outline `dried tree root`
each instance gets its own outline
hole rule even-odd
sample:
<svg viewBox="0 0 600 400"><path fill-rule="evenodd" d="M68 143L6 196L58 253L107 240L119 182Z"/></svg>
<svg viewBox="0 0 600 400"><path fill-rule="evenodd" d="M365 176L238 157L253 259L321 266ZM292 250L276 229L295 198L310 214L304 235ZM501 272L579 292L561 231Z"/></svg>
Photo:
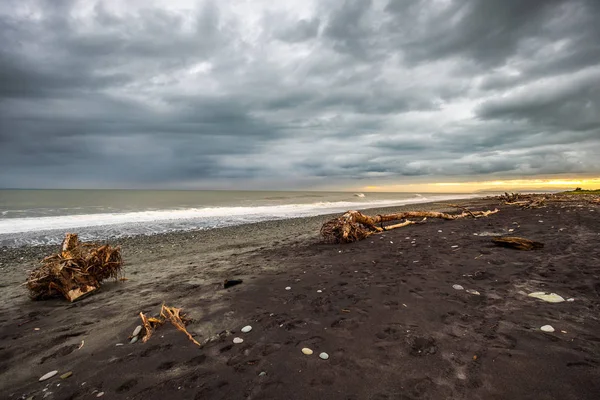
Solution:
<svg viewBox="0 0 600 400"><path fill-rule="evenodd" d="M177 329L182 332L196 345L201 346L201 344L195 340L187 330L185 326L189 321L182 312L182 308L169 307L163 304L161 309L159 318L148 317L140 311L140 316L144 329L144 335L142 339L144 343L148 341L156 329L168 321Z"/></svg>
<svg viewBox="0 0 600 400"><path fill-rule="evenodd" d="M417 223L409 220L400 223L385 227L381 226L385 222L408 219L409 218L421 218L425 219L421 223L427 218L439 218L447 220L454 220L467 217L481 218L498 212L497 209L492 211L464 211L460 214L453 214L431 211L410 211L392 214L372 216L365 215L356 210L348 211L339 217L326 222L323 225L320 232L325 242L332 243L349 243L364 239L370 235L388 230L395 229Z"/></svg>
<svg viewBox="0 0 600 400"><path fill-rule="evenodd" d="M531 250L545 247L543 243L534 241L527 239L519 237L500 237L496 238L492 238L492 242L499 245L520 250Z"/></svg>
<svg viewBox="0 0 600 400"><path fill-rule="evenodd" d="M41 261L42 265L31 272L26 282L31 298L38 300L54 297L62 295L70 301L74 301L92 292L98 288L103 280L111 278L117 280L120 276L123 264L120 248L107 245L99 246L89 243L83 243L78 240L77 234L67 233L62 245L60 253L46 257Z"/></svg>

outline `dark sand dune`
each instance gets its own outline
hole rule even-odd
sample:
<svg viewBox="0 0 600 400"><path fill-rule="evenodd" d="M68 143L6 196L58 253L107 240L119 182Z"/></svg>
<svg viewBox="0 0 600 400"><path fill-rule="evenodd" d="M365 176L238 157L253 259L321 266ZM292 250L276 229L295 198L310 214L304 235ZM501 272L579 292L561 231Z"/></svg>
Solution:
<svg viewBox="0 0 600 400"><path fill-rule="evenodd" d="M19 286L37 250L3 251L2 305L0 311L0 398L85 399L104 391L104 398L163 399L600 399L600 206L564 203L530 211L502 205L500 213L479 220L435 221L391 231L351 245L319 245L316 234L324 217L275 222L211 231L132 239L123 242L129 282L106 284L100 292L71 305L61 300L30 302ZM158 313L162 303L183 308L195 321L187 327L199 342L225 329L236 333L199 348L171 326L161 327L147 343L120 346L139 322L138 312ZM492 245L490 235L509 233L545 243L543 250L520 251ZM554 292L575 301L552 304L524 295L536 291ZM71 378L38 382L38 378L50 370L73 371ZM475 200L462 203L481 209L497 207L494 201ZM245 283L226 290L219 284L226 278L242 278ZM457 284L481 294L472 294L452 288ZM248 323L254 329L246 335L238 331ZM541 332L540 326L553 325L554 333ZM315 351L310 357L301 353L305 346ZM244 338L243 344L232 344L234 335ZM328 352L329 361L318 359L319 352Z"/></svg>

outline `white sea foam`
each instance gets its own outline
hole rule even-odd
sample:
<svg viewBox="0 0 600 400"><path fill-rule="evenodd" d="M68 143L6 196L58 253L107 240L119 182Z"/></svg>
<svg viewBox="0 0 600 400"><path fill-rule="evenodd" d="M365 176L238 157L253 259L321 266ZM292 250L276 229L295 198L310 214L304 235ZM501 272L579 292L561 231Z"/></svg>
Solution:
<svg viewBox="0 0 600 400"><path fill-rule="evenodd" d="M353 209L361 209L437 201L452 199L476 197L475 195L454 195L450 196L441 196L421 197L398 200L381 200L364 202L322 202L307 204L294 204L270 206L240 207L213 207L147 211L117 213L77 214L58 216L14 218L0 219L0 245L17 246L27 244L37 244L58 243L65 231L77 230L84 239L91 239L150 234L198 229L204 229L270 220L327 214Z"/></svg>

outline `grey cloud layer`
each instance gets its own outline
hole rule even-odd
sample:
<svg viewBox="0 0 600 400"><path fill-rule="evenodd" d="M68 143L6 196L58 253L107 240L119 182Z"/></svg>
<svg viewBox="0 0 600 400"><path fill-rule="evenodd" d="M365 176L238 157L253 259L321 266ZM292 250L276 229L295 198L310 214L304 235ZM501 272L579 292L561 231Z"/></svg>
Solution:
<svg viewBox="0 0 600 400"><path fill-rule="evenodd" d="M0 5L0 187L287 187L321 187L356 183L375 184L499 177L506 178L558 174L598 174L600 170L600 26L600 3L594 0L383 1L349 0L343 1L287 2L280 8L270 2L208 2L130 2L13 0Z"/></svg>

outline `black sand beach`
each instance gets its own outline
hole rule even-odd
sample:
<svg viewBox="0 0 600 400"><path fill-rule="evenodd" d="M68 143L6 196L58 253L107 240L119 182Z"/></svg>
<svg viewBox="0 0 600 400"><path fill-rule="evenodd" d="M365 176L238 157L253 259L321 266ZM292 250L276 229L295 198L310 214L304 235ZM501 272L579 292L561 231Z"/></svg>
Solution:
<svg viewBox="0 0 600 400"><path fill-rule="evenodd" d="M544 208L528 210L499 205L495 200L468 200L460 203L475 209L500 208L500 212L487 218L450 221L435 220L384 233L350 245L319 244L318 231L327 216L269 222L214 230L121 239L128 281L106 284L96 293L72 304L60 299L41 302L30 301L22 284L35 261L57 248L0 249L2 305L0 309L0 388L5 399L82 399L95 397L133 399L574 399L598 399L600 392L600 238L600 206L580 203L553 203ZM147 343L128 344L127 338L140 322L139 313L157 314L162 303L182 308L194 321L187 327L199 342L226 330L233 332L200 348L171 326L162 326ZM510 233L545 243L544 249L527 252L494 246L489 235ZM525 295L537 291L554 292L573 301L551 304ZM441 204L421 204L393 209L451 210ZM223 290L223 279L243 279L243 284ZM60 374L41 383L38 377L57 369ZM539 328L551 324L556 331L547 334ZM308 346L315 353L307 357L300 350ZM248 334L239 332L245 324L254 327ZM242 344L232 344L233 336L245 339ZM58 376L70 370L73 375L63 380ZM317 357L322 351L330 355L327 361ZM479 293L454 289L453 284ZM385 210L369 210L372 215Z"/></svg>

